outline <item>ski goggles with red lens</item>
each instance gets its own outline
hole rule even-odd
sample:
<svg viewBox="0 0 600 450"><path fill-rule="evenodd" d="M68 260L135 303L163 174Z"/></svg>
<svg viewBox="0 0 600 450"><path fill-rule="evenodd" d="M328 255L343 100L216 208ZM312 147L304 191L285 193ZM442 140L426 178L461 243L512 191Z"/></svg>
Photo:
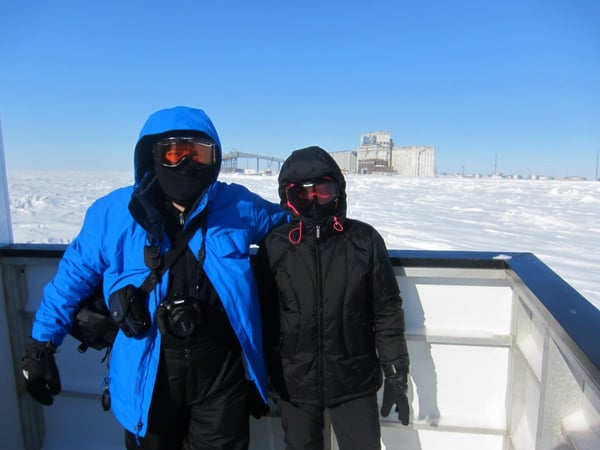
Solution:
<svg viewBox="0 0 600 450"><path fill-rule="evenodd" d="M310 181L297 184L293 183L289 184L285 189L287 199L290 204L299 210L303 210L310 206L315 202L322 206L327 205L339 197L339 189L337 183L330 180L322 180L318 181Z"/></svg>
<svg viewBox="0 0 600 450"><path fill-rule="evenodd" d="M210 139L195 137L172 137L158 140L154 145L154 157L160 164L166 167L178 167L186 157L199 164L207 165L211 165L216 162L215 151L215 144Z"/></svg>

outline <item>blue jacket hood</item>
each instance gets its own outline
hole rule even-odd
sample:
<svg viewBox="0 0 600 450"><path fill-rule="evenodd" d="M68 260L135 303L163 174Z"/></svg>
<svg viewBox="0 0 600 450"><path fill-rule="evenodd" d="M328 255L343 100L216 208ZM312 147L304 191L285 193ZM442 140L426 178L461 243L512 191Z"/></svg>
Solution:
<svg viewBox="0 0 600 450"><path fill-rule="evenodd" d="M212 139L217 145L217 163L220 169L221 159L221 146L218 134L211 120L203 110L184 106L176 106L176 107L160 110L149 116L140 133L134 152L134 168L135 184L138 185L148 171L154 173L154 166L152 150L153 143L161 138L176 134L205 135Z"/></svg>

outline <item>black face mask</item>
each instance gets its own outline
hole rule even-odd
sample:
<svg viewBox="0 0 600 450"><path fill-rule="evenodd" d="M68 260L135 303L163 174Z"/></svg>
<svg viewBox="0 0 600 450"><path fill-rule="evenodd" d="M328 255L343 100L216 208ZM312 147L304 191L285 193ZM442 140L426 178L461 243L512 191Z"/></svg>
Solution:
<svg viewBox="0 0 600 450"><path fill-rule="evenodd" d="M159 184L168 199L188 209L208 188L217 178L218 174L218 167L216 164L210 165L203 165L195 163L189 160L185 160L175 167L165 167L155 161L155 170Z"/></svg>
<svg viewBox="0 0 600 450"><path fill-rule="evenodd" d="M299 214L303 216L314 219L316 221L320 222L322 219L335 216L337 211L338 199L329 203L325 205L320 205L314 200L311 205L298 210Z"/></svg>

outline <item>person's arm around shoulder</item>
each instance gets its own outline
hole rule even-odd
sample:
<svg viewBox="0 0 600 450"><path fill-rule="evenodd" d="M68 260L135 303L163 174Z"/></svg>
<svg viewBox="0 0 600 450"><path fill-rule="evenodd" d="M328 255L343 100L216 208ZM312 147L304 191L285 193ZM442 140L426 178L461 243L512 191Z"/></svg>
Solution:
<svg viewBox="0 0 600 450"><path fill-rule="evenodd" d="M269 231L275 227L288 221L288 215L278 203L271 202L254 193L250 193L253 198L257 229L254 239L254 243L257 244L266 236Z"/></svg>

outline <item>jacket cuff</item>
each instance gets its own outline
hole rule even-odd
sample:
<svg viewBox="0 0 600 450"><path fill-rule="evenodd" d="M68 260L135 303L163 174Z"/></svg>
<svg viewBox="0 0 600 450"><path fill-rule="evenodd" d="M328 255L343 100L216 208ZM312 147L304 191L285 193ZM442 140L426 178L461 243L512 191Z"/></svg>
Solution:
<svg viewBox="0 0 600 450"><path fill-rule="evenodd" d="M396 377L407 378L408 368L404 367L394 364L385 364L381 367L386 378L389 377Z"/></svg>

